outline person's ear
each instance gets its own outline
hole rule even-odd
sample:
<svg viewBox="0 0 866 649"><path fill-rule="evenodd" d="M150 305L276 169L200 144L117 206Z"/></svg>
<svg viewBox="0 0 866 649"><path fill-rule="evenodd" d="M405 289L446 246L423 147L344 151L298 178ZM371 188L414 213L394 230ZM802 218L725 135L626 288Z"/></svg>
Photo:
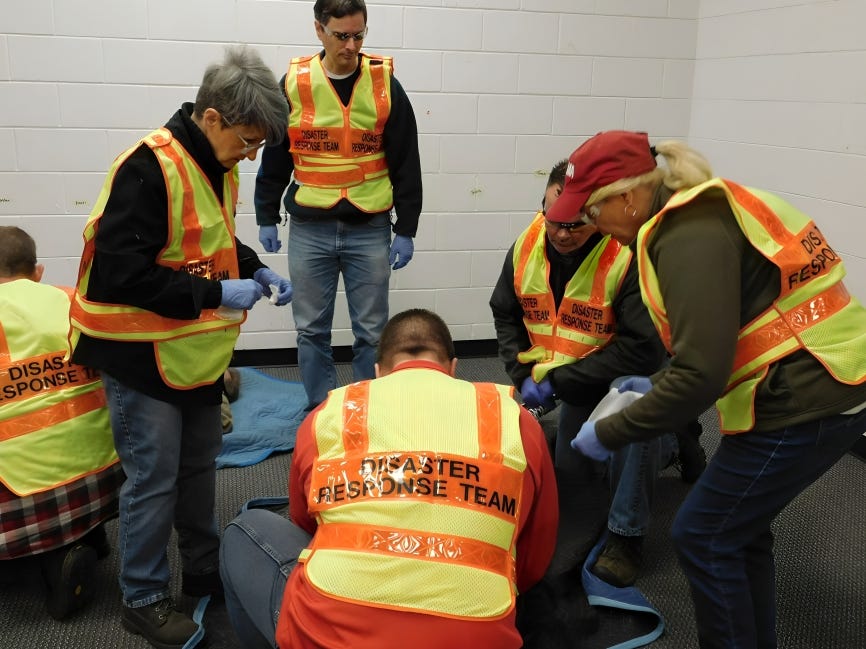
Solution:
<svg viewBox="0 0 866 649"><path fill-rule="evenodd" d="M379 363L374 363L374 374L375 378L380 378L381 376L380 367Z"/></svg>
<svg viewBox="0 0 866 649"><path fill-rule="evenodd" d="M221 124L222 118L221 114L214 107L208 107L204 112L202 116L202 120L208 127L213 128Z"/></svg>
<svg viewBox="0 0 866 649"><path fill-rule="evenodd" d="M456 357L451 360L450 367L450 373L449 371L450 376L455 377L456 377L456 371L458 359Z"/></svg>
<svg viewBox="0 0 866 649"><path fill-rule="evenodd" d="M33 274L31 278L33 281L38 283L41 282L42 277L44 272L44 264L36 264Z"/></svg>

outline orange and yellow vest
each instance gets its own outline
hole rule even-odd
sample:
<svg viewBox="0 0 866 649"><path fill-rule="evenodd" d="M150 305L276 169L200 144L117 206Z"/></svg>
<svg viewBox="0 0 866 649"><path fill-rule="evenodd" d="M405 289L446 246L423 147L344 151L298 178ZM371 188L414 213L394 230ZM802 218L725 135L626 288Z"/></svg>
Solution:
<svg viewBox="0 0 866 649"><path fill-rule="evenodd" d="M539 212L531 224L516 240L513 251L514 281L515 293L523 309L523 321L531 342L531 348L519 353L517 358L520 363L534 363L532 370L533 381L539 382L554 368L575 362L607 344L614 334L616 322L612 306L632 258L631 251L609 237L604 237L587 256L568 283L558 310L548 282L550 265L545 252L546 238L543 213Z"/></svg>
<svg viewBox="0 0 866 649"><path fill-rule="evenodd" d="M67 361L67 332L71 292L21 278L0 285L0 482L17 495L25 496L46 491L99 471L117 462L102 383L96 371Z"/></svg>
<svg viewBox="0 0 866 649"><path fill-rule="evenodd" d="M285 90L291 107L288 124L288 133L294 164L294 179L299 186L294 200L300 205L322 209L331 208L343 197L363 212L374 213L387 211L393 206L393 193L384 152L384 126L390 114L392 58L362 54L359 59L360 71L349 105L344 106L329 79L318 55L292 58L285 80Z"/></svg>
<svg viewBox="0 0 866 649"><path fill-rule="evenodd" d="M495 620L508 614L515 604L515 551L526 461L519 426L519 408L509 387L456 380L442 372L424 367L401 370L373 381L360 382L332 391L313 424L319 454L313 466L308 507L319 523L312 543L299 557L310 585L329 597L370 606L455 618Z"/></svg>
<svg viewBox="0 0 866 649"><path fill-rule="evenodd" d="M118 169L139 146L140 142L116 158L84 230L84 250L80 264L77 288L70 314L71 327L70 348L74 348L81 333L96 338L125 341L153 341L158 369L165 383L174 389L189 389L214 383L228 366L245 314L238 319L228 319L217 309L203 309L198 319L190 320L167 318L150 311L127 305L95 302L88 299L88 287L95 249L95 236ZM156 260L157 264L213 280L234 279L239 277L235 236L234 210L238 193L238 167L225 174L222 205L207 178L192 157L167 129L161 127L141 141L151 148L162 169L168 196L169 239Z"/></svg>
<svg viewBox="0 0 866 649"><path fill-rule="evenodd" d="M866 344L866 309L848 293L842 281L846 273L842 261L810 218L780 198L764 191L743 187L725 179L714 178L693 188L675 193L662 210L642 227L638 234L638 258L642 296L664 344L672 352L671 333L657 277L648 253L648 242L666 213L688 203L705 191L713 189L723 190L739 227L751 245L779 268L781 281L779 296L767 309L740 330L732 372L724 394L716 403L720 415L722 432L730 434L746 431L754 426L754 402L756 391L771 364L799 349L809 351L840 383L859 384L866 380L866 357L860 352Z"/></svg>

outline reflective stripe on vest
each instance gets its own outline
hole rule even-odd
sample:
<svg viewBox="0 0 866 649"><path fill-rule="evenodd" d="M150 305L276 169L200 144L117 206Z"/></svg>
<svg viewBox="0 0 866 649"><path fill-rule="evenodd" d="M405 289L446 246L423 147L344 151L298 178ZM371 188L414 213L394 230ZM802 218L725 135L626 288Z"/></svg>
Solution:
<svg viewBox="0 0 866 649"><path fill-rule="evenodd" d="M632 258L631 251L609 237L604 237L587 256L566 286L558 311L548 281L550 266L545 252L546 240L543 214L539 212L534 220L515 242L513 258L515 293L523 309L523 321L533 346L517 355L518 362L532 365L532 377L538 383L554 368L575 362L607 344L615 332L615 317L612 305Z"/></svg>
<svg viewBox="0 0 866 649"><path fill-rule="evenodd" d="M866 309L848 293L842 282L846 272L841 260L809 217L778 197L763 191L744 187L725 179L715 178L691 189L676 193L659 213L645 224L638 233L639 266L642 295L662 340L671 352L671 333L656 274L648 255L648 241L666 213L687 203L708 189L723 190L737 222L750 244L779 268L781 283L779 295L770 307L742 328L739 333L732 372L725 393L717 402L723 432L731 434L748 430L754 426L754 395L770 365L800 348L813 354L840 383L858 384L866 380L866 359L848 350L863 348L856 341L866 342Z"/></svg>
<svg viewBox="0 0 866 649"><path fill-rule="evenodd" d="M338 599L398 610L408 610L452 618L497 619L512 611L516 589L514 557L523 477L526 465L519 425L519 409L509 387L459 381L433 369L412 368L333 391L313 422L319 454L313 468L308 507L320 523L310 547L301 555L307 579L319 592ZM441 412L441 403L453 404L448 413Z"/></svg>
<svg viewBox="0 0 866 649"><path fill-rule="evenodd" d="M85 245L80 266L77 290L70 314L72 327L71 340L73 348L81 332L95 338L131 341L153 341L159 371L166 384L177 389L188 389L213 383L227 368L245 313L241 319L227 320L215 309L203 309L198 319L190 320L167 318L150 311L127 305L93 302L87 296L97 229L118 168L138 147L142 142L151 148L160 164L165 179L169 205L169 239L156 260L157 264L194 275L216 280L239 277L234 234L234 207L237 200L238 167L225 174L222 205L205 175L190 155L168 130L163 128L152 133L119 157L110 170L84 231Z"/></svg>
<svg viewBox="0 0 866 649"><path fill-rule="evenodd" d="M296 58L291 61L285 82L285 88L291 109L289 117L288 132L294 164L294 178L299 187L294 200L300 205L323 209L330 208L344 197L362 211L373 213L386 211L393 206L393 195L384 150L384 126L390 114L391 104L390 90L392 69L392 58L363 54L359 56L360 75L356 82L349 105L344 106L329 80L318 55Z"/></svg>
<svg viewBox="0 0 866 649"><path fill-rule="evenodd" d="M99 471L117 462L102 383L94 370L64 360L68 352L66 336L71 295L58 288L23 279L0 284L0 459L0 481L16 495L25 496L49 490Z"/></svg>

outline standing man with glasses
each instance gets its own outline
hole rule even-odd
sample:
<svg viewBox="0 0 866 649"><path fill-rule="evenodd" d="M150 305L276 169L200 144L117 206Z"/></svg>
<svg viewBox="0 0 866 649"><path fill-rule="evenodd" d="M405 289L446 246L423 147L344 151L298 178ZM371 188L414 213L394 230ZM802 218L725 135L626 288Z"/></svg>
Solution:
<svg viewBox="0 0 866 649"><path fill-rule="evenodd" d="M253 251L235 238L235 210L238 194L238 163L244 159L254 160L261 144L281 140L287 111L274 75L252 49L238 46L227 50L224 62L208 66L194 103L184 103L162 128L157 129L116 158L84 230L84 250L70 316L73 361L101 370L116 450L127 478L120 492L119 543L123 626L161 649L181 648L199 629L190 617L173 608L167 550L173 526L177 533L183 594L197 597L222 594L219 570L219 536L215 513L215 460L222 444L221 405L224 378L245 313L265 294L280 306L292 300L292 284L265 266Z"/></svg>
<svg viewBox="0 0 866 649"><path fill-rule="evenodd" d="M315 31L324 48L317 54L293 59L281 82L289 107L288 127L281 145L265 147L255 189L255 207L260 241L267 252L277 252L282 247L278 232L281 198L290 218L288 250L290 275L298 296L293 305L299 364L310 410L322 402L337 382L332 349L332 328L338 280L342 273L353 335L353 380L373 379L376 348L389 313L388 296L390 273L411 261L422 202L422 188L415 116L407 95L393 74L392 58L359 53L368 31L365 0L317 0L314 5ZM392 208L397 218L391 223Z"/></svg>
<svg viewBox="0 0 866 649"><path fill-rule="evenodd" d="M606 466L594 463L570 448L570 441L617 377L651 374L665 363L665 351L641 299L636 263L630 250L581 221L553 222L545 217L563 189L568 161L563 159L551 169L541 210L509 250L490 301L499 345L499 356L528 409L552 410L561 401L554 455L557 472L571 484L587 482L598 470L607 472L611 496L607 523L608 539L592 570L597 577L619 588L634 584L642 562L642 540L648 529L657 473L674 460L678 442L672 433L655 439L650 443L631 443L615 453ZM706 463L700 454L682 478L693 482ZM699 446L695 435L683 435L683 446Z"/></svg>

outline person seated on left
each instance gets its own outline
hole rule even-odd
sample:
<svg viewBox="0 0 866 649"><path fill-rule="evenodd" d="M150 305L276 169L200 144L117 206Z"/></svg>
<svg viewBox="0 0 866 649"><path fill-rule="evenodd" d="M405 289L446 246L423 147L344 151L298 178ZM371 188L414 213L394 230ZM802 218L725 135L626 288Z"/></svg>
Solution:
<svg viewBox="0 0 866 649"><path fill-rule="evenodd" d="M67 361L70 294L63 289L39 283L45 267L37 262L35 241L23 230L14 226L0 226L0 573L8 575L32 563L38 564L46 590L46 604L49 615L57 621L82 608L92 597L96 560L109 554L110 548L103 524L117 513L119 488L125 477L115 452L102 383L96 371Z"/></svg>

